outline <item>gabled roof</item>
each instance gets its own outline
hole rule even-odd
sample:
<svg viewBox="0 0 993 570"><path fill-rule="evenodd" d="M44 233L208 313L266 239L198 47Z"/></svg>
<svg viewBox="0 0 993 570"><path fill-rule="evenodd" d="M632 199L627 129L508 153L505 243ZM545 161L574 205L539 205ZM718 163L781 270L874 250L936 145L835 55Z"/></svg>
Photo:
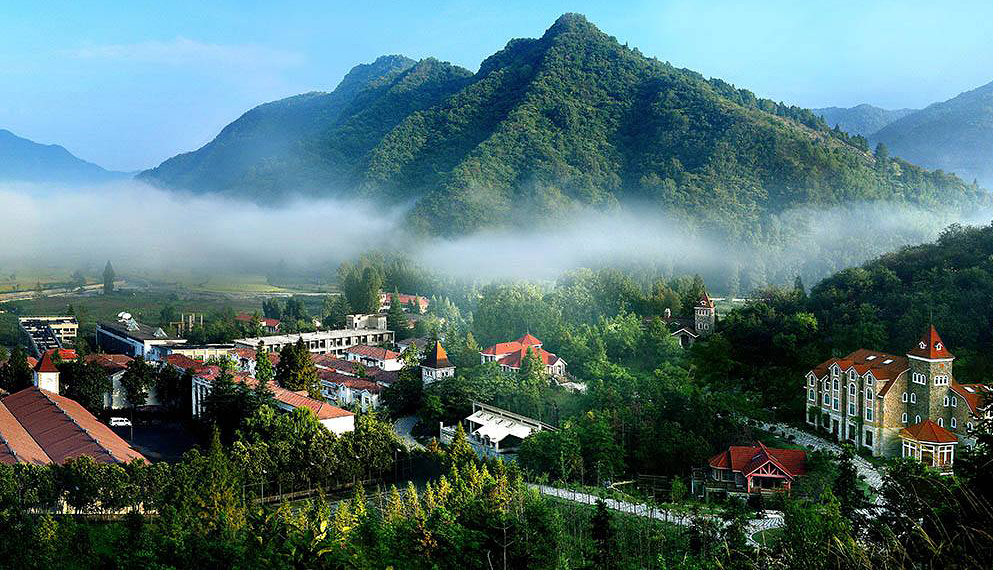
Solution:
<svg viewBox="0 0 993 570"><path fill-rule="evenodd" d="M421 366L434 369L447 368L453 367L449 360L447 354L440 341L436 341L433 349L429 350L425 358L421 363Z"/></svg>
<svg viewBox="0 0 993 570"><path fill-rule="evenodd" d="M380 360L390 360L398 358L400 354L396 352L380 347L365 345L357 345L345 350L346 354L354 354Z"/></svg>
<svg viewBox="0 0 993 570"><path fill-rule="evenodd" d="M792 450L768 448L763 444L759 443L751 446L730 446L727 450L710 457L709 466L719 469L728 469L734 472L739 472L746 476L770 461L781 471L789 477L796 477L806 474L806 452L802 450Z"/></svg>
<svg viewBox="0 0 993 570"><path fill-rule="evenodd" d="M900 438L912 439L919 442L938 443L958 443L958 438L953 433L929 419L902 429L899 433Z"/></svg>
<svg viewBox="0 0 993 570"><path fill-rule="evenodd" d="M986 384L960 384L953 379L949 388L965 400L972 413L977 414L979 409L993 401L993 387Z"/></svg>
<svg viewBox="0 0 993 570"><path fill-rule="evenodd" d="M714 308L714 303L710 298L706 291L704 291L701 296L697 303L697 307L703 307Z"/></svg>
<svg viewBox="0 0 993 570"><path fill-rule="evenodd" d="M308 408L314 413L318 420L330 419L341 417L354 416L354 413L332 405L286 389L271 382L270 386L276 400L285 404L295 409L302 407Z"/></svg>
<svg viewBox="0 0 993 570"><path fill-rule="evenodd" d="M501 366L506 366L513 369L519 369L529 349L538 357L541 362L547 366L553 365L562 360L554 354L547 351L539 347L530 347L522 346L516 351L501 358L498 362Z"/></svg>
<svg viewBox="0 0 993 570"><path fill-rule="evenodd" d="M107 354L97 353L95 354L90 354L84 357L84 361L88 363L94 363L102 368L109 373L114 373L126 369L128 364L133 360L130 356L122 354Z"/></svg>
<svg viewBox="0 0 993 570"><path fill-rule="evenodd" d="M540 347L544 343L529 333L527 333L517 340L495 344L483 350L482 354L495 356L517 352L529 346L536 347Z"/></svg>
<svg viewBox="0 0 993 570"><path fill-rule="evenodd" d="M532 335L528 332L523 336L515 341L524 346L541 346L543 343L539 339Z"/></svg>
<svg viewBox="0 0 993 570"><path fill-rule="evenodd" d="M175 354L170 354L165 357L166 362L171 365L182 370L191 370L195 371L204 367L204 363L179 353L173 353Z"/></svg>
<svg viewBox="0 0 993 570"><path fill-rule="evenodd" d="M50 352L44 352L34 368L35 372L42 373L57 373L58 369L54 363Z"/></svg>
<svg viewBox="0 0 993 570"><path fill-rule="evenodd" d="M924 333L919 341L908 353L908 355L922 358L933 359L950 359L954 357L947 349L933 325L931 325L928 330Z"/></svg>
<svg viewBox="0 0 993 570"><path fill-rule="evenodd" d="M0 402L17 421L52 462L61 464L68 460L85 455L91 457L98 463L118 463L145 458L123 440L75 401L35 387L29 387L4 398Z"/></svg>

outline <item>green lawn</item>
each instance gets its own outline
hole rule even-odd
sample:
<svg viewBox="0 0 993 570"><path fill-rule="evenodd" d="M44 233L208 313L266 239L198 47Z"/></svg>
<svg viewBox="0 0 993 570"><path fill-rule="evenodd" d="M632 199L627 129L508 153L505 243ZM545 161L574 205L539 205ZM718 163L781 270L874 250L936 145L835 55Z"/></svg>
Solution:
<svg viewBox="0 0 993 570"><path fill-rule="evenodd" d="M784 530L781 526L760 531L754 534L752 538L760 545L775 548L782 539L784 535Z"/></svg>

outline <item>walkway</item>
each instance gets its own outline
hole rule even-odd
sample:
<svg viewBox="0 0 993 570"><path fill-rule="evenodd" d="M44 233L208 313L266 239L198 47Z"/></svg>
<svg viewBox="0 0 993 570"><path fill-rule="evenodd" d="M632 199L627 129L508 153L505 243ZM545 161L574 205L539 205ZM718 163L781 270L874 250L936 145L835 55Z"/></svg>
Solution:
<svg viewBox="0 0 993 570"><path fill-rule="evenodd" d="M642 503L634 503L608 498L603 498L605 505L610 509L634 516L643 517L685 527L691 527L694 521L694 517L687 513L653 506ZM758 543L754 541L753 536L760 531L783 526L783 518L782 513L775 511L765 511L764 518L750 519L746 525L745 534L748 542L751 546L758 547ZM528 485L542 494L584 504L595 505L601 498L589 493L535 484ZM717 521L724 524L721 518L711 515L697 515L702 519Z"/></svg>
<svg viewBox="0 0 993 570"><path fill-rule="evenodd" d="M393 425L395 432L410 450L423 449L425 447L415 440L412 434L412 430L419 420L416 416L406 416L395 421Z"/></svg>
<svg viewBox="0 0 993 570"><path fill-rule="evenodd" d="M838 454L842 452L841 446L824 438L809 433L794 427L781 423L774 424L759 422L760 428L775 434L780 434L792 437L796 444L812 449L829 451ZM882 476L874 466L862 457L855 455L854 462L858 473L870 487L875 495L878 504L879 500L879 491L882 485Z"/></svg>

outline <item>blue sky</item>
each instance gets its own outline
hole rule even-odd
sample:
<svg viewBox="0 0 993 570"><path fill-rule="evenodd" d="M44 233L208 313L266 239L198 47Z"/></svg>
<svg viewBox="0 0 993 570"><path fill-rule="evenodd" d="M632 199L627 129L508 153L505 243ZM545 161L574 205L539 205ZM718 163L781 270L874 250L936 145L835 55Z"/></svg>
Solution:
<svg viewBox="0 0 993 570"><path fill-rule="evenodd" d="M603 30L647 54L748 88L760 95L809 107L869 103L890 108L923 106L993 81L993 2L957 1L952 8L933 1L767 1L679 0L652 2L467 1L345 2L326 1L274 2L231 1L25 2L0 1L0 127L40 142L62 144L75 154L111 169L134 170L149 167L172 155L197 148L250 107L266 101L310 90L331 90L351 66L394 52L417 58L434 56L475 70L482 59L504 46L509 38L539 36L562 12L581 12Z"/></svg>

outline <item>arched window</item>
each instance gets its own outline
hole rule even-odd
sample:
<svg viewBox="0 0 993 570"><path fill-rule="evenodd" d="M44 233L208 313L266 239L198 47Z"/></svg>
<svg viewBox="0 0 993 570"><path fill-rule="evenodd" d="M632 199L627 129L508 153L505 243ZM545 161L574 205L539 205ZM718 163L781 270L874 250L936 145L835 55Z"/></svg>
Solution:
<svg viewBox="0 0 993 570"><path fill-rule="evenodd" d="M956 429L957 427L957 421L954 417L950 419L950 426L952 429Z"/></svg>
<svg viewBox="0 0 993 570"><path fill-rule="evenodd" d="M908 393L903 391L901 400L905 403L908 402Z"/></svg>
<svg viewBox="0 0 993 570"><path fill-rule="evenodd" d="M832 385L833 390L838 390L839 388L839 382L838 378L834 378L833 383L833 387Z"/></svg>
<svg viewBox="0 0 993 570"><path fill-rule="evenodd" d="M944 427L944 422L943 418L938 418L937 423L940 427Z"/></svg>
<svg viewBox="0 0 993 570"><path fill-rule="evenodd" d="M921 417L922 416L918 415L916 416L915 417L915 424L920 423L921 421Z"/></svg>
<svg viewBox="0 0 993 570"><path fill-rule="evenodd" d="M856 396L857 388L856 390L856 385L853 383L849 385L849 395L852 399Z"/></svg>
<svg viewBox="0 0 993 570"><path fill-rule="evenodd" d="M910 402L912 403L916 403L917 401L916 393L911 393L910 396Z"/></svg>
<svg viewBox="0 0 993 570"><path fill-rule="evenodd" d="M953 407L957 407L957 396L954 396L954 394L951 398L951 406Z"/></svg>
<svg viewBox="0 0 993 570"><path fill-rule="evenodd" d="M907 413L903 413L902 416L902 423L906 424L908 420L908 415Z"/></svg>
<svg viewBox="0 0 993 570"><path fill-rule="evenodd" d="M943 400L943 405L944 407L948 407L950 404L950 400L948 396L946 395Z"/></svg>

